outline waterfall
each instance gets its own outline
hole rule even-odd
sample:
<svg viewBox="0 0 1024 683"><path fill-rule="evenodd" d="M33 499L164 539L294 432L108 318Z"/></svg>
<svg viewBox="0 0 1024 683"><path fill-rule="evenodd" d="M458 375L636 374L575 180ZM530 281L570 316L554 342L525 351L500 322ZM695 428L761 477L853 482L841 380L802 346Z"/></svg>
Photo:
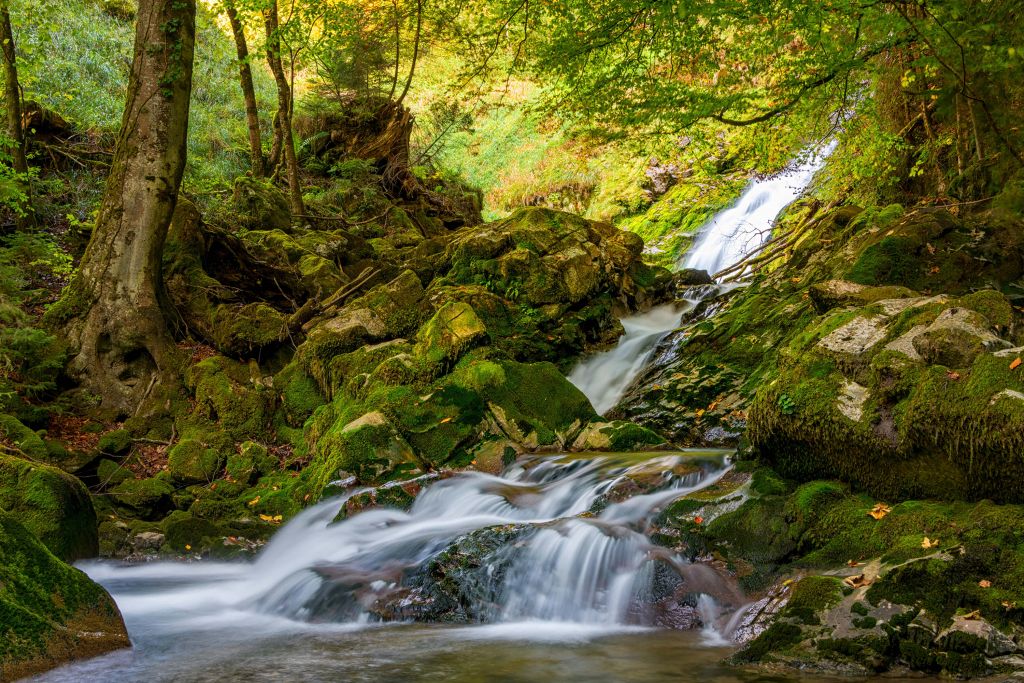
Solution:
<svg viewBox="0 0 1024 683"><path fill-rule="evenodd" d="M704 574L688 585L686 561L653 544L648 537L654 517L671 501L716 483L730 468L724 450L643 455L537 457L515 464L500 476L466 471L426 487L409 510L371 509L339 522L333 521L344 499L335 498L309 508L283 527L252 564L204 563L200 564L160 563L125 567L98 562L82 567L111 591L129 624L144 623L168 636L234 620L253 628L278 628L273 624L330 622L354 625L398 619L430 620L437 603L436 575L444 569L445 554L483 547L458 578L457 589L478 596L473 621L496 624L544 623L605 627L653 624L657 600L682 603L684 596L714 590L721 577L709 581Z"/></svg>
<svg viewBox="0 0 1024 683"><path fill-rule="evenodd" d="M775 220L786 207L802 195L835 146L835 141L824 146L808 150L799 157L792 170L773 176L752 180L735 203L714 216L701 227L693 245L680 261L680 267L707 271L712 275L738 262L769 239ZM678 327L683 314L692 309L701 299L695 298L656 307L647 312L623 318L621 322L625 331L614 348L585 357L568 375L568 379L587 396L598 413L603 414L612 409L647 365L657 346L667 335ZM711 287L699 294L705 297L720 291Z"/></svg>
<svg viewBox="0 0 1024 683"><path fill-rule="evenodd" d="M674 303L655 307L645 313L623 318L621 322L625 332L615 347L595 354L581 361L567 378L588 397L598 413L603 414L614 406L639 373L643 370L658 344L668 333L677 328L684 312L693 307L694 302L684 301L680 306Z"/></svg>
<svg viewBox="0 0 1024 683"><path fill-rule="evenodd" d="M836 145L834 141L822 147L805 151L797 160L791 170L772 176L752 180L737 201L731 206L712 217L699 231L694 243L680 261L681 267L704 270L713 275L738 262L746 255L756 250L770 238L774 222L784 209L803 194Z"/></svg>

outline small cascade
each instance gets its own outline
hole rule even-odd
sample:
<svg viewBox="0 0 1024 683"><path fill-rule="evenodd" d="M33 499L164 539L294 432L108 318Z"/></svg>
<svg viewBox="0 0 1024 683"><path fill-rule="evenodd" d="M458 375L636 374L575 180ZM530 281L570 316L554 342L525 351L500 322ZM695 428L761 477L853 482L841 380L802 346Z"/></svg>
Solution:
<svg viewBox="0 0 1024 683"><path fill-rule="evenodd" d="M823 147L810 149L799 157L793 169L773 176L752 180L737 201L730 207L713 216L700 230L694 243L680 261L680 267L703 270L713 275L738 262L746 255L756 250L770 238L775 221L784 209L802 195L835 147L836 142L831 142Z"/></svg>
<svg viewBox="0 0 1024 683"><path fill-rule="evenodd" d="M646 313L625 317L620 321L625 331L615 347L588 357L578 364L567 378L588 397L598 413L602 415L615 405L629 386L646 365L657 345L665 336L678 327L683 314L694 306L694 302L685 301L678 305L673 303L655 307Z"/></svg>
<svg viewBox="0 0 1024 683"><path fill-rule="evenodd" d="M129 623L143 621L165 633L186 632L230 617L256 624L268 622L364 624L385 621L444 621L452 619L511 625L523 622L610 627L664 623L653 616L659 601L675 605L700 592L731 596L736 591L710 569L692 564L653 544L648 537L654 517L671 501L714 484L730 470L727 451L701 451L664 454L539 457L516 463L500 476L468 471L428 486L409 510L371 509L339 522L333 521L345 498L328 500L303 512L282 528L253 564L154 564L128 568L96 563L84 568L110 589ZM465 606L449 594L452 590L474 598Z"/></svg>
<svg viewBox="0 0 1024 683"><path fill-rule="evenodd" d="M770 237L775 220L786 207L802 195L835 146L835 141L824 146L807 151L799 159L794 169L774 176L752 180L736 203L712 217L700 230L693 245L680 261L680 267L705 271L712 275L738 262L748 254L762 246ZM727 285L691 288L693 298L656 307L647 312L623 318L621 322L625 331L615 347L584 358L568 375L568 379L588 397L597 412L603 415L615 407L653 358L659 343L680 326L681 318L701 301L722 291Z"/></svg>

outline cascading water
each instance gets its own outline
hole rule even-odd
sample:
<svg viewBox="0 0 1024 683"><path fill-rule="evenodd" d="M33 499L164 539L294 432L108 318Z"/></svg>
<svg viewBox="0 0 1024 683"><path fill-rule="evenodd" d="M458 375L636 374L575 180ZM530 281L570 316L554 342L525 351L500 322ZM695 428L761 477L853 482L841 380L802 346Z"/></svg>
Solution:
<svg viewBox="0 0 1024 683"><path fill-rule="evenodd" d="M826 145L806 151L791 171L751 181L734 205L717 214L701 227L693 245L680 261L680 267L701 270L713 275L739 262L745 256L761 247L770 237L774 222L784 209L802 195L835 146L835 141ZM709 287L697 291L694 298L653 308L647 312L623 318L621 322L625 331L615 347L583 359L567 377L588 397L598 414L604 414L616 405L651 359L659 343L679 326L682 315L693 308L702 298L718 292L721 288Z"/></svg>
<svg viewBox="0 0 1024 683"><path fill-rule="evenodd" d="M580 362L567 378L588 397L598 413L602 414L611 409L643 368L659 342L671 331L679 325L683 313L693 306L693 302L683 302L683 305L667 304L656 307L645 313L623 318L621 322L625 332L614 348L593 355Z"/></svg>
<svg viewBox="0 0 1024 683"><path fill-rule="evenodd" d="M108 588L122 610L136 649L131 662L118 661L105 670L103 680L173 680L168 671L195 681L193 657L215 657L209 647L234 647L241 639L284 638L298 634L348 634L390 621L465 621L493 625L476 627L474 638L491 627L494 637L524 639L626 633L638 627L669 624L665 611L688 609L690 626L701 625L697 596L708 592L738 608L741 601L730 583L703 565L692 565L648 539L655 517L669 502L712 485L729 472L728 451L693 451L674 453L537 457L514 464L501 476L466 471L427 486L408 512L373 508L338 522L333 521L346 498L335 498L309 508L283 527L253 563L160 563L131 566L89 562L81 567ZM93 669L73 667L48 674L44 681L89 680ZM460 596L472 595L472 604L460 604ZM103 658L87 665L102 668Z"/></svg>
<svg viewBox="0 0 1024 683"><path fill-rule="evenodd" d="M792 170L775 175L751 181L735 204L712 217L699 231L694 243L680 261L681 267L704 270L713 275L737 263L746 255L756 250L769 239L775 221L784 209L802 195L835 147L836 142L831 142L823 147L811 149L803 153Z"/></svg>

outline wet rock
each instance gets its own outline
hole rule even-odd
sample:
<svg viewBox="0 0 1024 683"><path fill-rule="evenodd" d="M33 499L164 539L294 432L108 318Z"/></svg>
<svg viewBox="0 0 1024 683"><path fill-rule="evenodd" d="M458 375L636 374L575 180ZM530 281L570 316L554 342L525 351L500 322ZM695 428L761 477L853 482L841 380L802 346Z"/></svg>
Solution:
<svg viewBox="0 0 1024 683"><path fill-rule="evenodd" d="M701 285L710 285L714 284L714 280L707 271L697 269L685 268L676 272L673 277L673 284L677 287L687 287Z"/></svg>
<svg viewBox="0 0 1024 683"><path fill-rule="evenodd" d="M951 626L942 631L936 638L936 645L943 650L962 654L979 653L989 657L1013 654L1019 650L1013 639L1001 632L987 621L981 618L969 618L962 616L955 616Z"/></svg>
<svg viewBox="0 0 1024 683"><path fill-rule="evenodd" d="M166 538L164 534L157 532L149 531L136 534L132 540L132 544L134 549L139 552L152 551L159 550Z"/></svg>

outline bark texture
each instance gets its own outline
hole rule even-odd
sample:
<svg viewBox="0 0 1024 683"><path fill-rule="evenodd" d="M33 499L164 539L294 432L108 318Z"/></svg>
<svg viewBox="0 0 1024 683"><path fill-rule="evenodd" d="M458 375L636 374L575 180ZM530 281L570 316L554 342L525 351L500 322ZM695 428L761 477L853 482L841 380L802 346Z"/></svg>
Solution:
<svg viewBox="0 0 1024 683"><path fill-rule="evenodd" d="M263 177L267 171L262 149L261 135L257 103L249 59L249 53L243 26L234 5L229 3L226 7L226 13L230 23L238 57L240 82L245 104L250 151L252 172L255 177Z"/></svg>
<svg viewBox="0 0 1024 683"><path fill-rule="evenodd" d="M140 0L133 61L123 119L96 226L76 278L57 311L67 319L70 340L78 351L69 368L85 388L102 397L103 406L125 417L134 414L157 389L175 386L178 376L177 353L163 314L162 251L184 171L195 34L195 0Z"/></svg>
<svg viewBox="0 0 1024 683"><path fill-rule="evenodd" d="M281 141L289 188L289 201L292 214L297 216L305 214L304 203L302 197L292 124L292 96L291 87L284 70L281 54L281 43L277 0L273 0L264 13L267 42L267 60L274 77L278 94L278 106L277 121L280 128Z"/></svg>
<svg viewBox="0 0 1024 683"><path fill-rule="evenodd" d="M0 0L0 44L2 44L2 54L5 78L5 97L7 133L12 142L11 151L13 169L18 173L27 175L28 171L24 130L22 123L21 95L16 62L16 49L7 0ZM25 208L26 215L21 222L32 223L32 213L31 200ZM26 196L29 196L29 189L26 184L25 190Z"/></svg>

